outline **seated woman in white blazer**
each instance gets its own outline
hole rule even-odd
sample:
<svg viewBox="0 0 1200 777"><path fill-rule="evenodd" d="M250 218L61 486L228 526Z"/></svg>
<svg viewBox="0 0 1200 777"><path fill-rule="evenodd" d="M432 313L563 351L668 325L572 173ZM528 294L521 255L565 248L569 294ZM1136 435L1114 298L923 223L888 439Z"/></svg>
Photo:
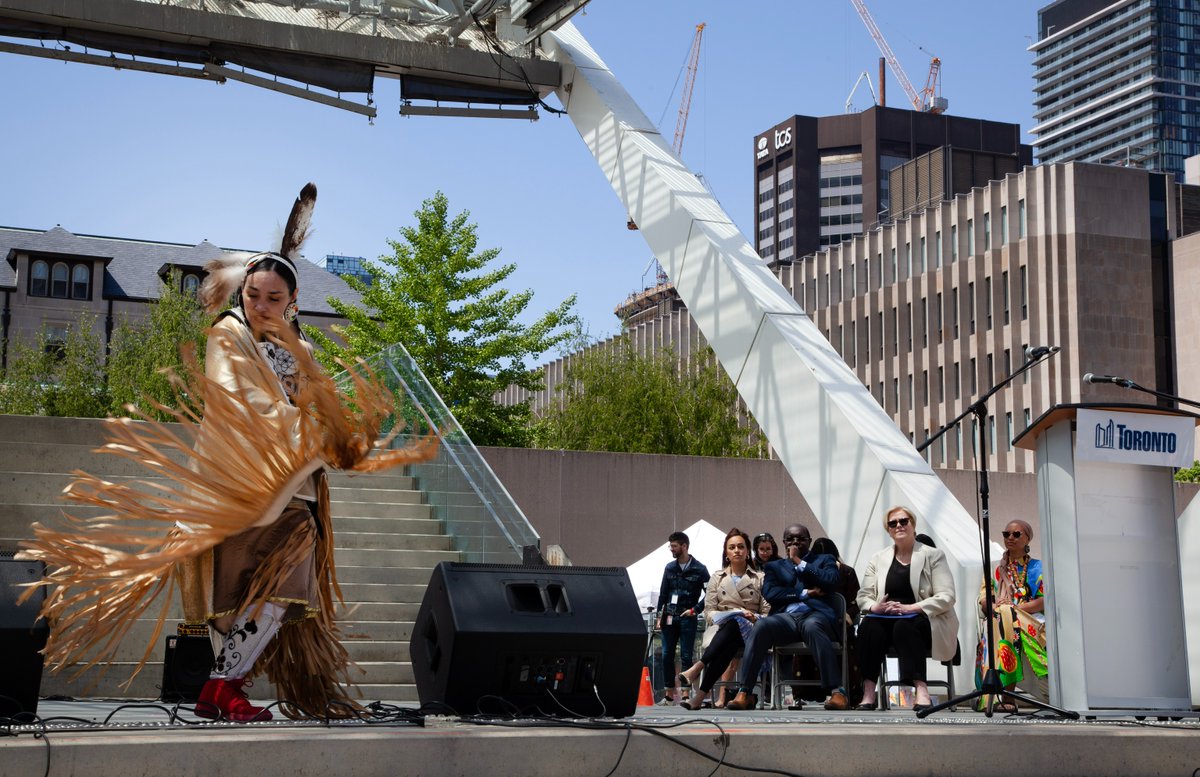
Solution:
<svg viewBox="0 0 1200 777"><path fill-rule="evenodd" d="M942 661L953 660L957 645L958 620L954 610L956 598L952 574L943 551L916 541L917 519L909 508L897 506L888 510L883 523L894 544L872 555L865 570L857 599L863 617L858 629L858 650L864 687L859 709L870 710L878 707L876 683L880 665L890 648L898 656L900 681L915 688L914 710L919 711L931 704L926 679L926 657Z"/></svg>

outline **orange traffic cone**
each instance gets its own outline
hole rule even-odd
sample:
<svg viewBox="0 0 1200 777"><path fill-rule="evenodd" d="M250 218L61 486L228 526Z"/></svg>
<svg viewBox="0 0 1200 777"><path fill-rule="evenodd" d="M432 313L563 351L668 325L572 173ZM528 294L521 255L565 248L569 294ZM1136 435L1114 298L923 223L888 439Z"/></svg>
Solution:
<svg viewBox="0 0 1200 777"><path fill-rule="evenodd" d="M653 691L651 685L649 673L649 668L644 666L637 703L637 707L655 707Z"/></svg>

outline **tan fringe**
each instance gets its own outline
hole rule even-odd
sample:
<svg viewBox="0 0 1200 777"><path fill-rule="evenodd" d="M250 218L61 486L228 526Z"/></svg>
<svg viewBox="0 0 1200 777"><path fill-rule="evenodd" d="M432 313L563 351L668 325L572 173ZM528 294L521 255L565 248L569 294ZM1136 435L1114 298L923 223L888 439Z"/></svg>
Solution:
<svg viewBox="0 0 1200 777"><path fill-rule="evenodd" d="M142 420L108 419L108 442L97 451L134 461L168 483L140 481L110 482L78 470L63 494L75 504L105 508L106 514L88 519L64 513L60 529L34 524L34 540L22 543L22 557L45 561L50 571L41 582L48 590L42 613L52 626L45 654L51 672L78 665L76 676L99 664L107 665L133 623L163 594L177 588L180 562L192 564L217 544L277 514L295 490L298 480L323 462L340 469L369 473L435 456L437 439L432 433L399 450L381 450L400 430L379 441L379 428L397 409L397 400L361 360L351 372L354 388L352 401L341 395L288 326L277 333L299 362L303 375L298 440L243 402L239 394L207 378L198 368L191 349L185 349L186 377L171 374L175 407L149 402L183 426L179 433L131 407L127 408ZM310 712L323 713L329 700L350 701L338 683L349 683L349 660L333 620L334 598L343 601L336 579L327 487L319 493L320 536L303 533L273 553L256 575L244 604L260 604L284 573L311 549L315 552L321 613L282 631L262 665L285 699ZM224 337L238 368L257 378L256 385L273 385L277 378L258 355L215 328L209 337ZM163 599L153 636L125 688L148 661L160 637L171 599Z"/></svg>

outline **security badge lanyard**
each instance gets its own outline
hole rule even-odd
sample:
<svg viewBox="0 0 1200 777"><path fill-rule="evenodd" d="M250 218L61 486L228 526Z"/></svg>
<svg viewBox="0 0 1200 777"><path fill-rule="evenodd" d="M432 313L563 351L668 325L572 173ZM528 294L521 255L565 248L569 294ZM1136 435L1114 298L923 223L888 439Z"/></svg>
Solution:
<svg viewBox="0 0 1200 777"><path fill-rule="evenodd" d="M672 592L669 605L667 609L667 613L665 621L666 625L672 625L675 612L676 614L679 596L679 592Z"/></svg>

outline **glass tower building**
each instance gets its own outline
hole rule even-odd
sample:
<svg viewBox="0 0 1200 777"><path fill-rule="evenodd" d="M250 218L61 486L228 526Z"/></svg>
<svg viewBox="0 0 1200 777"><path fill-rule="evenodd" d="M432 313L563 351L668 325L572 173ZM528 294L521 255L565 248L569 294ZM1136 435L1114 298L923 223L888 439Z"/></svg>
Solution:
<svg viewBox="0 0 1200 777"><path fill-rule="evenodd" d="M1038 10L1039 41L1030 47L1035 56L1035 146L1039 162L1083 161L1124 165L1172 173L1178 182L1184 181L1184 159L1200 152L1200 0L1059 0Z"/></svg>
<svg viewBox="0 0 1200 777"><path fill-rule="evenodd" d="M363 265L364 258L360 257L344 256L331 254L325 257L325 269L329 272L336 275L350 275L357 278L367 285L371 285L372 278Z"/></svg>

